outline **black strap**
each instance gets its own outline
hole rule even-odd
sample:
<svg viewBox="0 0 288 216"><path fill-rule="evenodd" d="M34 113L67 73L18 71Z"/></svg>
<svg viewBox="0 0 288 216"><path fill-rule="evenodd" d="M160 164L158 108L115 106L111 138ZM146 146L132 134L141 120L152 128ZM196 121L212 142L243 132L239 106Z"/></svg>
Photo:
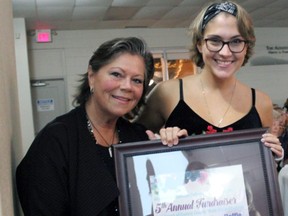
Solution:
<svg viewBox="0 0 288 216"><path fill-rule="evenodd" d="M253 88L251 88L252 94L252 105L255 106L256 97L255 93L255 89Z"/></svg>
<svg viewBox="0 0 288 216"><path fill-rule="evenodd" d="M179 79L179 84L180 96L180 100L181 100L185 99L183 97L183 83L182 79Z"/></svg>

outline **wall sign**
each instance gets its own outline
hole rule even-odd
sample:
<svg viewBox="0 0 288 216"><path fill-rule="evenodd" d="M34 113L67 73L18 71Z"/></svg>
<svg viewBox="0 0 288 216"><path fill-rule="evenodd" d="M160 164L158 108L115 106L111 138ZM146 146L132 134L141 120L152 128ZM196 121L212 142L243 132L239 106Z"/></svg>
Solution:
<svg viewBox="0 0 288 216"><path fill-rule="evenodd" d="M54 99L50 98L46 99L37 99L36 103L37 107L37 111L39 112L48 111L54 111L55 107L55 104Z"/></svg>

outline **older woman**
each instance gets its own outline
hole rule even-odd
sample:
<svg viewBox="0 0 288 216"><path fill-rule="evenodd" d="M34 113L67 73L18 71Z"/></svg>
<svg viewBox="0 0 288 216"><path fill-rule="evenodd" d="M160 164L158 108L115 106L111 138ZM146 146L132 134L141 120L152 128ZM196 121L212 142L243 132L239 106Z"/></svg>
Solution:
<svg viewBox="0 0 288 216"><path fill-rule="evenodd" d="M144 140L148 139L145 128L141 125L131 123L123 117L130 112L137 112L143 103L150 79L153 77L154 69L153 58L144 41L138 38L132 37L128 38L119 38L108 41L101 45L94 53L89 62L87 73L83 74L83 78L75 99L76 108L64 115L57 118L51 122L38 134L26 155L18 167L16 175L18 193L25 216L31 215L62 216L76 215L95 216L107 216L118 215L117 200L119 193L115 179L113 158L110 150L113 145Z"/></svg>

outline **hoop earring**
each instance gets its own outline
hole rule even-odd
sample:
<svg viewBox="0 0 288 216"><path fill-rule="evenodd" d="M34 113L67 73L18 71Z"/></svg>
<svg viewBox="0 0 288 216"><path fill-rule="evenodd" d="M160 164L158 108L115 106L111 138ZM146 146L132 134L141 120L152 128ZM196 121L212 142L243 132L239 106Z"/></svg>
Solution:
<svg viewBox="0 0 288 216"><path fill-rule="evenodd" d="M90 87L90 94L93 94L94 92L94 88L92 87Z"/></svg>

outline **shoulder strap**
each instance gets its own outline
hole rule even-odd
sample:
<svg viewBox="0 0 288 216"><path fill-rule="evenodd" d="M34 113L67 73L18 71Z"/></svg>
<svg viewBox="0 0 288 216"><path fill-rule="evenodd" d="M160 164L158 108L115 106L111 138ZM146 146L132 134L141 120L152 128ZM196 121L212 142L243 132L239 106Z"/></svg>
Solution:
<svg viewBox="0 0 288 216"><path fill-rule="evenodd" d="M252 106L255 106L256 97L255 90L254 88L251 88L252 94Z"/></svg>
<svg viewBox="0 0 288 216"><path fill-rule="evenodd" d="M182 79L179 79L179 86L180 96L180 100L181 100L185 99L183 97L183 83Z"/></svg>

